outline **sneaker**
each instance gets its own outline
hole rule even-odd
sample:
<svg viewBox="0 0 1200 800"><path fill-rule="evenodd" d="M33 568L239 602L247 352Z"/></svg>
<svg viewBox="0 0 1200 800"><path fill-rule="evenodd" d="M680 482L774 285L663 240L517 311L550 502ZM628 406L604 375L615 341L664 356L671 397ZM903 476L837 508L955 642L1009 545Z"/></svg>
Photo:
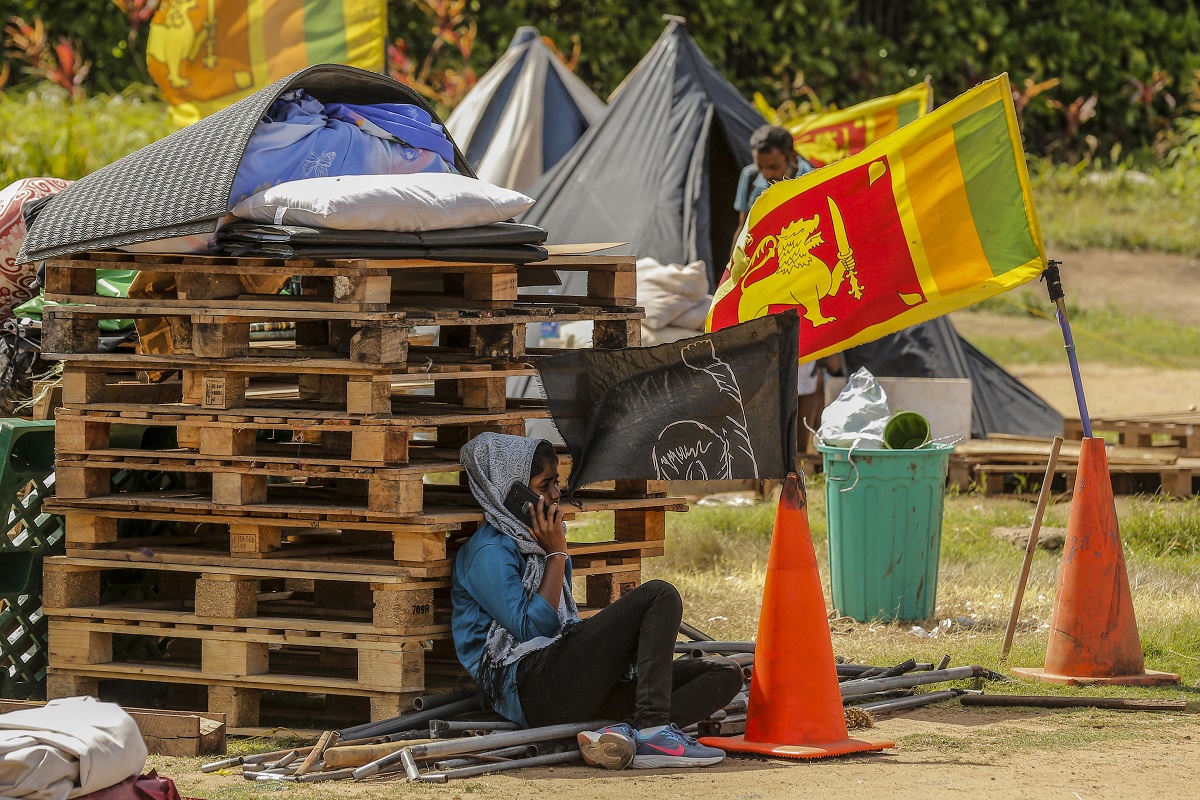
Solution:
<svg viewBox="0 0 1200 800"><path fill-rule="evenodd" d="M636 732L629 725L622 723L605 727L596 731L585 731L577 734L577 742L585 763L594 766L602 766L608 769L619 770L627 768L634 759L636 747Z"/></svg>
<svg viewBox="0 0 1200 800"><path fill-rule="evenodd" d="M702 745L694 738L685 733L676 726L672 724L652 736L644 739L635 730L636 751L630 767L637 769L645 769L679 767L709 766L721 762L725 757L725 752L719 749Z"/></svg>

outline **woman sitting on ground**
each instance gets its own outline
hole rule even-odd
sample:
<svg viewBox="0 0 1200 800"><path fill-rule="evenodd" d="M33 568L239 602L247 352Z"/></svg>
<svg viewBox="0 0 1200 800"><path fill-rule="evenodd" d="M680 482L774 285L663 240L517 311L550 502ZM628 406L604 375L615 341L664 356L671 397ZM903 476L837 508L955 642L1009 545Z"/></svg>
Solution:
<svg viewBox="0 0 1200 800"><path fill-rule="evenodd" d="M578 735L585 761L614 769L712 765L724 758L724 751L702 745L680 730L724 707L742 688L741 670L729 659L674 659L673 650L682 616L682 603L676 588L658 579L641 585L585 621L580 620L572 594L570 557L566 553L565 526L559 504L558 459L549 441L486 432L462 446L461 457L472 492L484 509L486 521L459 550L452 575L453 637L459 658L496 712L525 727L536 727L592 720L621 720L618 724ZM503 505L510 488L517 482L527 485L540 499L531 511L532 527L523 523Z"/></svg>

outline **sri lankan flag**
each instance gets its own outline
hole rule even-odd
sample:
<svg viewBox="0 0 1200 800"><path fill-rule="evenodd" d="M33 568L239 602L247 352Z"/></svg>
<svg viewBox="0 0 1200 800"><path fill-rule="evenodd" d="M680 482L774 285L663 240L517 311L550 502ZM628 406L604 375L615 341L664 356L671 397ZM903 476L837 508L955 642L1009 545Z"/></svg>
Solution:
<svg viewBox="0 0 1200 800"><path fill-rule="evenodd" d="M387 0L163 0L151 22L147 42L147 62L149 71L171 105L173 119L180 125L190 124L306 66L322 63L341 63L381 72L383 66Z"/></svg>
<svg viewBox="0 0 1200 800"><path fill-rule="evenodd" d="M706 326L711 331L795 307L801 313L800 358L805 362L860 344L993 296L1041 275L1046 259L1034 208L1007 75L1000 75L847 159L767 188L752 207L726 277L717 290Z"/></svg>
<svg viewBox="0 0 1200 800"><path fill-rule="evenodd" d="M792 132L797 152L815 166L823 166L862 151L865 147L930 112L932 104L932 89L928 84L922 83L896 94L877 98L844 109L818 113L781 122L782 126Z"/></svg>

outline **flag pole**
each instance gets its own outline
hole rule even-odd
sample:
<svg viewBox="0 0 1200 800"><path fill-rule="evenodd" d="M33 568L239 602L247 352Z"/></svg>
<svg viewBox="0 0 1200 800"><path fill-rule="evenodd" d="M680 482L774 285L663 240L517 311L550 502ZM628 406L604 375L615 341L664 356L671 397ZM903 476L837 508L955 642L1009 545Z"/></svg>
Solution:
<svg viewBox="0 0 1200 800"><path fill-rule="evenodd" d="M1090 421L1074 342L1067 312L1059 267L1062 262L1055 260L1049 260L1043 276L1046 282L1049 299L1056 305L1056 316L1062 331L1076 396L1084 438L1091 438L1093 434Z"/></svg>

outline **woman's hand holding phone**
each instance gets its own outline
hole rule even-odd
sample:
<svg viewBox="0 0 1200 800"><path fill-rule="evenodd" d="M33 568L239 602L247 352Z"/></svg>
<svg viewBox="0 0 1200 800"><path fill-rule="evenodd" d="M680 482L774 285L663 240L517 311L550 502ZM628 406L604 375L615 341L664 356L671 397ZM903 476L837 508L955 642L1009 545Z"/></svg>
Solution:
<svg viewBox="0 0 1200 800"><path fill-rule="evenodd" d="M532 519L531 531L535 540L547 553L556 552L564 552L566 548L566 542L563 524L565 514L560 508L559 503L547 504L544 497L539 497L536 505L531 503L529 511Z"/></svg>

